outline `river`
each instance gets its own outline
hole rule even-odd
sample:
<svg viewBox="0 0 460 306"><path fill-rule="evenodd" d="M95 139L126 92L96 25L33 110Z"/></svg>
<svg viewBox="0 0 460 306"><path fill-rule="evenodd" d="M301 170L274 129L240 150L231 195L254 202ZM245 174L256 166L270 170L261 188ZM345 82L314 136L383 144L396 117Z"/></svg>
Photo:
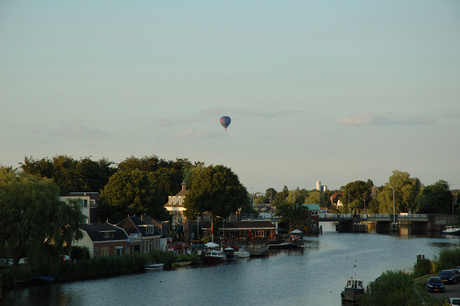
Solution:
<svg viewBox="0 0 460 306"><path fill-rule="evenodd" d="M358 278L363 279L366 285L387 270L398 270L411 271L418 254L424 254L427 259L432 259L439 254L440 249L459 246L460 240L456 237L439 235L432 237L409 234L407 230L402 230L400 234L388 235L373 232L357 234L335 232L332 223L323 223L323 235L306 237L307 245L303 250L288 250L270 251L269 257L240 259L233 263L210 265L181 267L171 271L157 271L140 274L72 283L33 287L17 290L4 290L2 306L27 305L125 305L340 305L340 294L344 287L345 281L356 272Z"/></svg>

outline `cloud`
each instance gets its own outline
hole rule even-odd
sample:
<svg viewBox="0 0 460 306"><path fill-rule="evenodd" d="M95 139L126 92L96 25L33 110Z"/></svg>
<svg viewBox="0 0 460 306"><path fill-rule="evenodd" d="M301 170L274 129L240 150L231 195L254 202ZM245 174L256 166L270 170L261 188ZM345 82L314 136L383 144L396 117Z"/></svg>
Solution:
<svg viewBox="0 0 460 306"><path fill-rule="evenodd" d="M104 137L108 134L99 129L94 129L88 128L83 125L81 120L73 120L69 123L61 123L61 127L55 130L52 134L63 137L74 139L99 139Z"/></svg>
<svg viewBox="0 0 460 306"><path fill-rule="evenodd" d="M187 130L179 132L173 135L172 137L176 139L196 139L215 138L221 136L222 134L215 130L209 131L196 131L191 129L187 129Z"/></svg>
<svg viewBox="0 0 460 306"><path fill-rule="evenodd" d="M169 126L173 126L175 125L172 119L167 117L163 117L165 118L160 118L156 120L155 125L156 126L164 127Z"/></svg>
<svg viewBox="0 0 460 306"><path fill-rule="evenodd" d="M371 115L368 113L363 113L350 117L343 117L339 119L339 123L343 125L367 125L372 124L372 115Z"/></svg>
<svg viewBox="0 0 460 306"><path fill-rule="evenodd" d="M395 119L379 115L374 115L364 112L351 117L343 117L339 119L339 124L346 125L355 125L353 126L362 125L404 125L411 126L426 125L435 124L436 120L432 118L409 118Z"/></svg>

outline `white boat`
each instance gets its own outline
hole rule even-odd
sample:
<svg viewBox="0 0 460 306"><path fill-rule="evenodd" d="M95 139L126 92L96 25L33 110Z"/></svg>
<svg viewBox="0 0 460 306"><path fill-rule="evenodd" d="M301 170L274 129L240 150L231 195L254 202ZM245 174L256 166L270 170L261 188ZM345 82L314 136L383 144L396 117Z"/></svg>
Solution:
<svg viewBox="0 0 460 306"><path fill-rule="evenodd" d="M446 226L446 229L441 232L448 235L455 235L460 236L460 227L458 226Z"/></svg>
<svg viewBox="0 0 460 306"><path fill-rule="evenodd" d="M356 280L356 275L355 278L353 278L347 279L346 285L344 289L341 294L342 304L343 305L347 305L352 304L353 306L356 301L357 301L357 297L360 295L364 294L364 287L363 280L357 279Z"/></svg>
<svg viewBox="0 0 460 306"><path fill-rule="evenodd" d="M204 259L206 263L216 263L225 262L227 259L226 255L221 251L215 250L208 250L205 254Z"/></svg>
<svg viewBox="0 0 460 306"><path fill-rule="evenodd" d="M245 250L245 248L240 248L239 250L234 252L234 256L235 255L239 258L245 258L250 257L250 253Z"/></svg>
<svg viewBox="0 0 460 306"><path fill-rule="evenodd" d="M153 270L162 269L164 265L163 263L148 262L144 264L145 271L146 270Z"/></svg>

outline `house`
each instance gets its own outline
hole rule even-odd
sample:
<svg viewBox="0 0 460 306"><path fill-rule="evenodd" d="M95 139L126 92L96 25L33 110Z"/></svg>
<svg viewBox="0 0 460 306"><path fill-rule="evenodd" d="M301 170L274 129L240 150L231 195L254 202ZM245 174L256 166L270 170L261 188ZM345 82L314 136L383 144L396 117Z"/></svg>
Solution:
<svg viewBox="0 0 460 306"><path fill-rule="evenodd" d="M82 213L86 216L86 223L97 223L97 202L100 196L99 192L70 192L68 195L60 197L60 200L68 203L72 200L76 200L80 204L82 209Z"/></svg>
<svg viewBox="0 0 460 306"><path fill-rule="evenodd" d="M89 223L81 226L81 230L83 233L83 239L74 242L73 245L77 246L86 247L89 249L91 258L96 258L106 256L122 255L131 253L131 249L133 245L130 241L128 235L125 230L112 224L106 223Z"/></svg>
<svg viewBox="0 0 460 306"><path fill-rule="evenodd" d="M192 232L192 226L190 221L184 216L184 212L186 209L183 204L186 196L189 192L186 188L186 184L184 181L181 186L183 187L176 195L172 196L168 196L168 202L164 206L172 217L172 221L171 226L175 232L177 236L181 237L187 241L189 240Z"/></svg>
<svg viewBox="0 0 460 306"><path fill-rule="evenodd" d="M122 220L117 226L125 230L129 237L131 241L141 242L131 245L130 253L137 252L147 253L155 249L160 249L161 232L155 230L155 224L152 218L146 215L142 215L140 218L135 216L129 216Z"/></svg>

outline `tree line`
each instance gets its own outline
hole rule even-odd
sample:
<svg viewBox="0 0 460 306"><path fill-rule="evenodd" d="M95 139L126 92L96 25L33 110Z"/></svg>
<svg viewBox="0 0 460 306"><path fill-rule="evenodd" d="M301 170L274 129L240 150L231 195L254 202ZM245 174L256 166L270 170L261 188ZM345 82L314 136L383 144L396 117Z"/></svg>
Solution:
<svg viewBox="0 0 460 306"><path fill-rule="evenodd" d="M278 192L273 188L267 189L265 194L257 197L254 202L258 204L269 203L276 207L287 204L318 204L322 207L342 213L393 213L393 193L394 195L394 208L396 213L409 213L450 214L455 213L458 206L458 190L451 190L449 183L443 180L438 180L435 184L424 186L418 178L412 178L408 172L403 172L398 170L394 170L389 178L388 182L381 186L377 186L369 179L366 181L359 180L349 183L337 190L326 190L322 192L315 189L309 191L305 189L301 189L289 190L285 185L282 191ZM343 205L337 206L338 202Z"/></svg>

